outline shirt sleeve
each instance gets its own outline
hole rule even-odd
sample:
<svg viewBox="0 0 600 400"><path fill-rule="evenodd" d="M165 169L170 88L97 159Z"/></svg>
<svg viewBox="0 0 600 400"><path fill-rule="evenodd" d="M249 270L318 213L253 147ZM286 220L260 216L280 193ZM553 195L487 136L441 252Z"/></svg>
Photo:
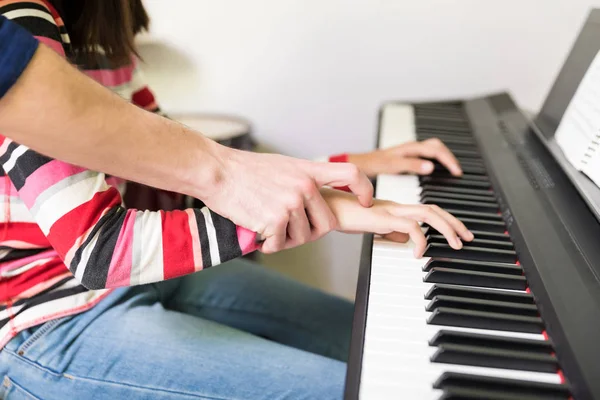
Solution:
<svg viewBox="0 0 600 400"><path fill-rule="evenodd" d="M0 15L0 98L3 97L18 79L29 63L38 47L38 43L31 34L17 24L12 22L2 15Z"/></svg>
<svg viewBox="0 0 600 400"><path fill-rule="evenodd" d="M327 161L330 162L340 162L344 163L349 162L349 158L347 153L342 153L340 154L333 155L329 157L328 157ZM348 192L352 192L348 186L344 186L342 187L335 187L335 189L344 191Z"/></svg>
<svg viewBox="0 0 600 400"><path fill-rule="evenodd" d="M243 255L256 249L256 234L241 227L206 208L151 212L124 208L118 191L106 183L104 174L92 171L44 156L7 138L0 136L0 164L39 227L70 270L83 285L91 289L136 285L164 280L195 272ZM52 15L42 9L28 9L32 2L25 2L15 17L15 22L22 23L40 40L58 40L61 36L56 25L52 25ZM10 15L5 8L0 6L0 14ZM61 46L53 46L61 54ZM14 1L10 10L14 12Z"/></svg>

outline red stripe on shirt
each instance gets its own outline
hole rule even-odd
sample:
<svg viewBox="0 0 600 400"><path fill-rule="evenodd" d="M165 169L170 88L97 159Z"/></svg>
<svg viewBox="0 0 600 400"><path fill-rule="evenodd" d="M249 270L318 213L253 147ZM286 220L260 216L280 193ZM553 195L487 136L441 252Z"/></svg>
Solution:
<svg viewBox="0 0 600 400"><path fill-rule="evenodd" d="M155 103L155 99L153 94L148 87L145 87L140 90L135 92L132 96L132 102L142 108L146 108L150 106Z"/></svg>
<svg viewBox="0 0 600 400"><path fill-rule="evenodd" d="M195 272L194 261L194 256L190 238L191 238L187 213L183 211L174 211L167 213L161 211L162 223L163 228L162 232L163 254L163 271L165 280Z"/></svg>

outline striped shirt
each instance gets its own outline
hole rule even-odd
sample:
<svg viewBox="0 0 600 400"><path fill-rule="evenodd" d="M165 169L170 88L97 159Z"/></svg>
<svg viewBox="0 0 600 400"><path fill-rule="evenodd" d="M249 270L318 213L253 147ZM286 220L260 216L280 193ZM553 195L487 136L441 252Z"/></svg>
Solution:
<svg viewBox="0 0 600 400"><path fill-rule="evenodd" d="M156 282L192 273L240 256L256 249L255 234L236 225L206 208L152 212L123 208L120 191L108 184L105 175L47 157L0 135L0 273L0 349L20 331L52 319L82 312L92 307L110 293L111 288ZM145 84L136 62L115 68L100 53L95 65L75 59L70 47L70 40L61 17L46 0L0 0L0 14L29 30L37 39L71 61L92 78L137 105L151 111L160 112L152 93ZM123 183L113 178L113 183Z"/></svg>

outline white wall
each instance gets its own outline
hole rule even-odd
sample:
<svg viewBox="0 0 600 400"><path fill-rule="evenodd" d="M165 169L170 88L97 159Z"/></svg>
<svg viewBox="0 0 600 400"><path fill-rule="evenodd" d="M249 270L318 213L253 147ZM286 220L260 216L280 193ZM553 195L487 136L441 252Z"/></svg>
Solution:
<svg viewBox="0 0 600 400"><path fill-rule="evenodd" d="M367 150L374 144L377 106L384 100L468 96L508 88L524 108L538 109L590 7L600 5L600 0L410 0L219 0L145 0L153 21L152 37L160 43L145 46L142 53L148 64L146 71L162 105L168 111L213 111L237 113L250 119L260 142L281 152L303 157L313 157L334 152ZM354 294L360 239L337 235L319 244L270 258L269 263L285 262L285 270L305 281L347 296Z"/></svg>

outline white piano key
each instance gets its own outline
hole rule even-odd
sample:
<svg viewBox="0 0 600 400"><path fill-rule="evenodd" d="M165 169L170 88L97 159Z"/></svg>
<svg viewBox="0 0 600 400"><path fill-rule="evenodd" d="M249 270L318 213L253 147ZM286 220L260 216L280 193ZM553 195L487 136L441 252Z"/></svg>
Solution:
<svg viewBox="0 0 600 400"><path fill-rule="evenodd" d="M382 112L380 131L379 148L389 148L406 142L415 141L416 139L414 116L414 110L412 105L408 104L387 104L384 108Z"/></svg>
<svg viewBox="0 0 600 400"><path fill-rule="evenodd" d="M400 332L409 332L415 335L423 335L429 340L435 336L440 330L467 333L498 336L508 338L527 339L531 340L544 341L545 339L542 334L516 332L510 331L503 331L469 328L446 326L427 325L419 327L411 326L411 324L401 324L397 326L388 326L382 317L372 316L371 323L377 328L377 335L370 335L371 340L386 340L397 339L404 336Z"/></svg>
<svg viewBox="0 0 600 400"><path fill-rule="evenodd" d="M431 385L445 372L453 372L491 377L522 380L536 382L560 384L562 378L556 373L549 373L493 368L457 365L440 363L431 363L426 353L421 354L402 353L401 357L396 357L396 353L388 353L370 352L365 348L363 359L364 377L368 379L369 375L377 376L377 379L386 379L398 381L402 380L405 386L414 385L419 378L424 378Z"/></svg>
<svg viewBox="0 0 600 400"><path fill-rule="evenodd" d="M373 378L375 379L361 380L360 393L359 395L361 399L370 400L370 399L381 400L415 399L424 400L438 400L442 394L441 390L434 389L429 385L424 384L412 386L404 388L399 385L395 382L390 382L379 380L375 377Z"/></svg>

